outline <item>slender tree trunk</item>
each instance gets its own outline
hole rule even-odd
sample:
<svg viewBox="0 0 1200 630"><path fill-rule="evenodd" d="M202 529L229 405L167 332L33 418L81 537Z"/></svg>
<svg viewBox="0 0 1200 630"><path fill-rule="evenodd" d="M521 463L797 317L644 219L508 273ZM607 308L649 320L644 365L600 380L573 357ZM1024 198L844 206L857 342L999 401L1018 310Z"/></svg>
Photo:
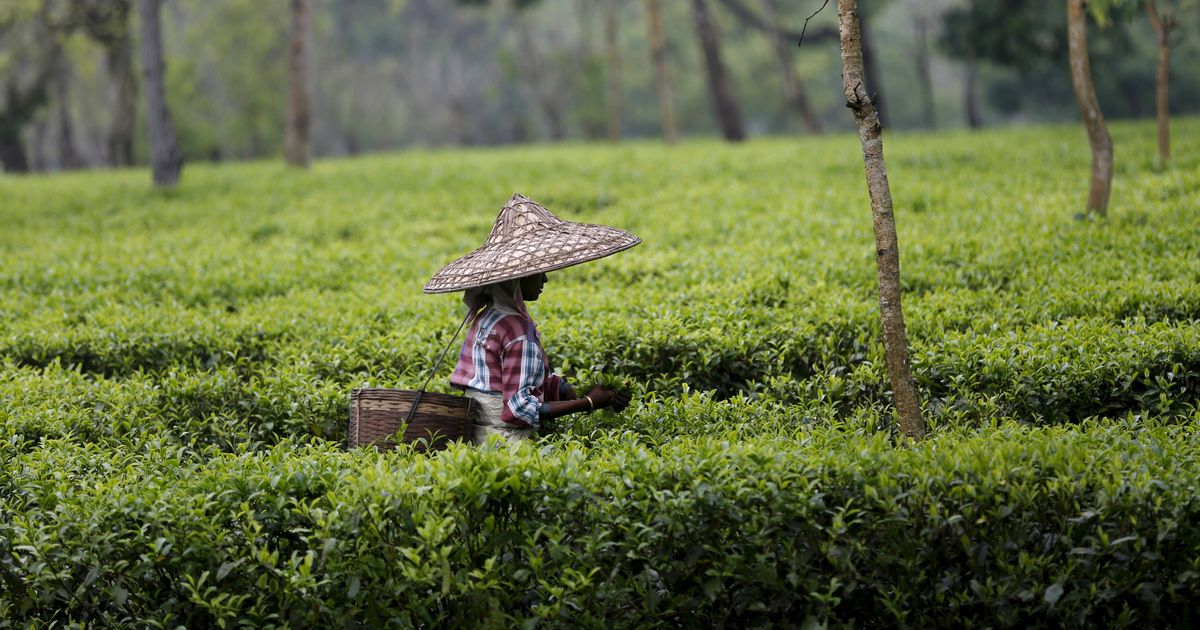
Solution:
<svg viewBox="0 0 1200 630"><path fill-rule="evenodd" d="M1173 21L1169 19L1165 20L1161 18L1157 9L1155 0L1148 0L1146 7L1149 18L1155 32L1158 46L1158 62L1156 72L1156 112L1158 132L1158 150L1160 163L1165 166L1169 160L1170 149L1168 95L1170 47L1169 37Z"/></svg>
<svg viewBox="0 0 1200 630"><path fill-rule="evenodd" d="M565 138L564 113L552 87L546 87L542 60L531 33L525 16L518 14L514 20L519 44L518 57L524 61L523 72L527 75L527 79L537 103L541 109L548 125L551 139L557 141Z"/></svg>
<svg viewBox="0 0 1200 630"><path fill-rule="evenodd" d="M167 102L164 82L165 68L162 46L160 16L161 0L139 0L139 17L141 25L143 80L147 101L147 112L154 185L159 186L172 186L179 181L183 165L183 160L177 141Z"/></svg>
<svg viewBox="0 0 1200 630"><path fill-rule="evenodd" d="M607 65L607 101L608 119L607 132L609 142L620 142L622 123L621 110L622 93L621 80L621 59L618 38L618 4L621 0L605 0L605 34Z"/></svg>
<svg viewBox="0 0 1200 630"><path fill-rule="evenodd" d="M714 107L725 140L736 142L744 140L746 136L743 125L741 112L722 61L718 31L711 17L706 0L692 0L693 15L697 34L704 56L709 85Z"/></svg>
<svg viewBox="0 0 1200 630"><path fill-rule="evenodd" d="M898 243L892 204L883 153L880 121L864 83L861 32L856 0L838 0L844 89L847 105L853 112L859 131L873 216L881 322L887 367L893 390L894 402L903 435L918 441L924 438L926 429L911 371L901 302Z"/></svg>
<svg viewBox="0 0 1200 630"><path fill-rule="evenodd" d="M75 140L69 105L69 92L70 70L65 57L59 60L59 68L54 81L54 85L58 131L57 141L58 147L59 168L63 170L76 170L84 166L83 160L79 153Z"/></svg>
<svg viewBox="0 0 1200 630"><path fill-rule="evenodd" d="M1087 49L1087 27L1084 12L1084 0L1067 0L1069 54L1072 80L1077 102L1088 136L1092 154L1092 172L1087 205L1087 210L1106 217L1111 187L1113 158L1113 146L1095 92Z"/></svg>
<svg viewBox="0 0 1200 630"><path fill-rule="evenodd" d="M978 129L982 127L982 118L977 98L977 62L973 53L966 60L964 87L965 108L968 124L971 129Z"/></svg>
<svg viewBox="0 0 1200 630"><path fill-rule="evenodd" d="M677 137L666 55L666 49L661 26L661 16L658 0L647 0L648 24L652 58L655 70L656 86L662 120L664 140L669 146L677 141Z"/></svg>
<svg viewBox="0 0 1200 630"><path fill-rule="evenodd" d="M594 104L600 97L594 82L589 78L600 69L600 63L593 43L597 8L601 4L594 0L575 0L577 8L575 15L579 34L575 48L575 55L573 77L570 82L573 92L573 102ZM607 135L607 109L605 113L606 119L602 121L592 112L590 107L584 107L584 114L578 117L579 126L584 138L591 140ZM606 81L604 89L609 89ZM607 70L605 70L605 79L607 79ZM608 98L607 91L603 98Z"/></svg>
<svg viewBox="0 0 1200 630"><path fill-rule="evenodd" d="M457 133L457 141L460 146L469 146L474 144L470 112L470 101L468 93L470 87L465 68L466 64L461 53L457 50L446 59L444 75L446 79L448 95L448 103Z"/></svg>
<svg viewBox="0 0 1200 630"><path fill-rule="evenodd" d="M308 0L291 0L291 36L289 52L289 95L287 103L285 145L286 160L289 165L301 168L308 168L310 161L309 139L310 117L307 74L307 57L306 53L309 25L309 13Z"/></svg>
<svg viewBox="0 0 1200 630"><path fill-rule="evenodd" d="M860 14L859 19L859 27L863 65L864 70L862 80L870 96L881 125L891 124L890 117L887 112L881 71L879 70L877 57L867 25L862 20Z"/></svg>
<svg viewBox="0 0 1200 630"><path fill-rule="evenodd" d="M136 122L137 79L134 67L134 52L129 23L131 0L72 0L73 8L82 11L82 29L103 48L107 69L115 94L112 104L110 125L107 132L104 160L105 164L118 167L132 165Z"/></svg>
<svg viewBox="0 0 1200 630"><path fill-rule="evenodd" d="M108 69L116 88L116 94L112 120L107 139L107 158L110 165L119 167L132 165L134 160L134 139L136 120L137 81L133 61L133 47L127 31L125 35L105 45L106 60Z"/></svg>
<svg viewBox="0 0 1200 630"><path fill-rule="evenodd" d="M20 128L13 129L6 126L0 126L0 164L5 172L14 173L22 173L30 171L29 161L20 135Z"/></svg>
<svg viewBox="0 0 1200 630"><path fill-rule="evenodd" d="M44 171L49 170L50 166L49 161L44 155L45 151L44 148L49 131L50 126L46 120L42 119L33 124L31 143L29 143L28 167L32 171Z"/></svg>
<svg viewBox="0 0 1200 630"><path fill-rule="evenodd" d="M579 8L577 14L580 33L579 42L579 50L581 61L588 58L593 54L592 37L593 12L595 0L578 0L578 4Z"/></svg>
<svg viewBox="0 0 1200 630"><path fill-rule="evenodd" d="M918 14L914 21L914 28L916 40L916 57L918 78L921 86L923 125L926 129L936 129L936 116L928 41L928 24L924 15Z"/></svg>
<svg viewBox="0 0 1200 630"><path fill-rule="evenodd" d="M561 110L558 105L547 101L552 97L543 97L543 110L546 116L550 132L551 141L562 141L566 136L564 114Z"/></svg>
<svg viewBox="0 0 1200 630"><path fill-rule="evenodd" d="M821 133L820 123L810 105L803 87L796 75L792 60L791 43L780 33L778 14L774 0L761 0L769 36L773 43L780 72L782 88L786 100L801 116L807 129L813 133Z"/></svg>
<svg viewBox="0 0 1200 630"><path fill-rule="evenodd" d="M5 172L29 172L30 164L21 135L23 129L48 100L48 85L52 75L51 71L52 65L47 63L39 71L30 87L24 91L19 90L14 76L8 77L5 87L4 108L0 113L0 164Z"/></svg>

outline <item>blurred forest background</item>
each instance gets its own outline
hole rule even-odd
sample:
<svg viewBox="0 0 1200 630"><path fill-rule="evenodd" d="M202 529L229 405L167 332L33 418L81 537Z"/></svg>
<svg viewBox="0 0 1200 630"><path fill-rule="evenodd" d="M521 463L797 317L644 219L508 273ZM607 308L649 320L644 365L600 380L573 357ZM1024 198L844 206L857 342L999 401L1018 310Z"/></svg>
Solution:
<svg viewBox="0 0 1200 630"><path fill-rule="evenodd" d="M305 40L311 153L319 158L411 146L473 145L664 136L663 88L679 135L737 135L717 113L710 82L712 64L701 43L718 44L729 93L723 117L735 116L743 136L812 133L852 129L841 85L835 2L804 25L820 0L308 0ZM862 0L869 81L888 129L932 129L1078 120L1067 59L1065 3L1022 0ZM0 22L0 155L8 172L148 163L137 0L1 0ZM161 9L165 88L181 152L187 161L248 159L284 153L294 0L165 0ZM1108 118L1154 116L1157 38L1145 11L1132 1L1103 24L1090 23L1089 45L1099 102ZM1200 7L1190 2L1158 3L1171 16L1170 109L1173 116L1200 111ZM659 9L666 72L657 71L652 52L652 6Z"/></svg>

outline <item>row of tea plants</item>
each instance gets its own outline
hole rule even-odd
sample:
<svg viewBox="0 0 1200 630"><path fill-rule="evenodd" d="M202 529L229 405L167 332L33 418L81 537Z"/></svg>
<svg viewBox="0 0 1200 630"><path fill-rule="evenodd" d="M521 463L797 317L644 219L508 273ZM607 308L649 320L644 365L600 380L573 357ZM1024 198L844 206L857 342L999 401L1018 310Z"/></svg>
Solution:
<svg viewBox="0 0 1200 630"><path fill-rule="evenodd" d="M51 623L212 626L360 622L364 625L669 624L1081 624L1188 625L1197 595L1196 421L1200 418L1200 158L1200 120L1176 124L1176 160L1170 170L1155 169L1150 124L1115 125L1119 165L1109 220L1078 219L1088 150L1074 127L888 137L913 369L936 438L917 447L895 448L876 312L871 230L857 144L846 137L758 140L736 148L711 142L413 152L318 163L309 174L266 163L195 166L177 191L147 191L142 172L111 172L0 179L0 626ZM419 287L439 266L481 244L500 205L518 191L568 219L622 226L643 237L645 244L618 256L552 274L542 300L532 305L555 368L580 385L601 380L632 388L636 401L625 413L564 417L535 442L511 449L459 446L436 456L345 452L349 390L362 385L416 388L462 316L456 296L424 296Z"/></svg>

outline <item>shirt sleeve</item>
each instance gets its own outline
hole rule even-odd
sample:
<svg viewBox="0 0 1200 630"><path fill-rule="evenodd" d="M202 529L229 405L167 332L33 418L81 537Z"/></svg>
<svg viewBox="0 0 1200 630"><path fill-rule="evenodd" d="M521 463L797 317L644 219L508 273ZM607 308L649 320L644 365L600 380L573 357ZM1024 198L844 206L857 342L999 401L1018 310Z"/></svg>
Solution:
<svg viewBox="0 0 1200 630"><path fill-rule="evenodd" d="M528 335L523 335L511 341L504 347L501 389L504 404L500 420L513 424L537 428L540 422L539 412L542 405L541 397L546 379L546 372L542 351L538 343Z"/></svg>
<svg viewBox="0 0 1200 630"><path fill-rule="evenodd" d="M552 402L564 400L564 396L566 381L556 374L550 373L545 376L543 391L545 392L543 398L545 402Z"/></svg>
<svg viewBox="0 0 1200 630"><path fill-rule="evenodd" d="M561 401L566 399L565 393L567 388L566 380L551 372L547 374L544 382L543 393L543 404L539 411L539 420L543 422L548 420L548 407L545 403Z"/></svg>

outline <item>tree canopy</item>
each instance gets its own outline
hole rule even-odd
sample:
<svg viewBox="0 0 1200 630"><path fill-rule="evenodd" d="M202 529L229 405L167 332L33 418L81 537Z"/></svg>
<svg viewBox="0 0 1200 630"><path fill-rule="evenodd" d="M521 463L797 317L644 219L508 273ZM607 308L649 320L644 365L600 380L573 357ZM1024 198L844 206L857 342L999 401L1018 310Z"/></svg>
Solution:
<svg viewBox="0 0 1200 630"><path fill-rule="evenodd" d="M311 9L312 149L315 156L349 154L411 145L488 144L605 136L607 80L601 6L594 0L313 0ZM981 122L1073 120L1076 116L1065 59L1065 18L1060 3L941 0L934 2L863 2L867 31L879 67L876 91L886 95L889 128L927 127L928 111L936 108L941 127L965 124L962 84L968 56L977 57ZM120 63L122 28L136 27L126 1L74 0L10 0L0 10L0 116L34 168L57 168L61 118L51 113L65 110L86 164L108 164L121 142L117 109L142 116L134 107L118 105L118 73L134 71L122 102L137 94L137 63ZM167 92L183 152L190 159L238 159L282 153L287 77L288 17L286 3L234 0L197 3L167 0L162 11ZM761 4L750 0L713 0L709 4L721 41L722 54L749 135L804 132L811 128L849 129L841 99L833 12L827 10L808 23L803 48L791 46L790 65L807 98L812 120L803 119L780 87L780 60ZM1112 118L1152 116L1155 44L1145 12L1132 0L1088 3L1097 18L1090 39L1099 97ZM676 127L684 135L716 135L719 130L708 99L703 57L695 35L689 3L662 3L663 45L669 66ZM617 1L621 64L621 134L632 137L658 137L662 128L648 33L645 2ZM1171 110L1181 114L1200 110L1200 25L1193 12L1183 11L1173 37ZM785 39L795 37L817 4L778 2L778 31ZM58 94L31 89L67 68L67 106L57 106ZM139 125L128 144L139 162L148 158L146 135ZM925 36L940 44L918 63Z"/></svg>

